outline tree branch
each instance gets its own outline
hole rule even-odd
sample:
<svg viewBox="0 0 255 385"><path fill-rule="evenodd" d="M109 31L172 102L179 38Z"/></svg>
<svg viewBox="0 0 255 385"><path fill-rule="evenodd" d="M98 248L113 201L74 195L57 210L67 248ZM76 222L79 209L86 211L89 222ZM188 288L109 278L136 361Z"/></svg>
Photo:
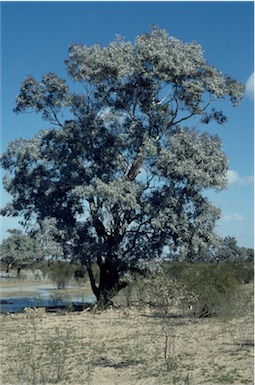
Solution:
<svg viewBox="0 0 255 385"><path fill-rule="evenodd" d="M93 272L90 264L87 263L86 266L90 281L92 290L94 294L98 299L100 292L100 291L98 287L97 288Z"/></svg>
<svg viewBox="0 0 255 385"><path fill-rule="evenodd" d="M88 200L90 207L91 215L93 220L93 224L95 228L97 234L99 238L103 238L105 241L108 237L108 234L106 230L104 225L100 219L99 219L97 214L95 208L92 207L96 204L94 204L93 198L89 199Z"/></svg>
<svg viewBox="0 0 255 385"><path fill-rule="evenodd" d="M139 171L143 162L143 158L142 155L137 155L127 175L127 178L131 181L135 180L135 179L139 173Z"/></svg>
<svg viewBox="0 0 255 385"><path fill-rule="evenodd" d="M61 122L59 120L55 111L54 110L53 106L51 105L50 104L50 109L55 119L55 121L58 123L53 123L55 122L51 120L50 123L52 124L56 124L60 126L62 129L63 127L63 126Z"/></svg>

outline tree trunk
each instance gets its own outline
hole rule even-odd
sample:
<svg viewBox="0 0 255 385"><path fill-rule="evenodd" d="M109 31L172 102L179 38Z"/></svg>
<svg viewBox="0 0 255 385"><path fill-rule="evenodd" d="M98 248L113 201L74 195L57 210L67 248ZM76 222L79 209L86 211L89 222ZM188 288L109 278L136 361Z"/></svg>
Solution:
<svg viewBox="0 0 255 385"><path fill-rule="evenodd" d="M104 262L101 264L100 269L99 295L99 301L103 303L104 307L105 306L111 303L111 301L114 296L118 291L119 281L119 276L116 264L116 262L111 258L114 257L108 254Z"/></svg>
<svg viewBox="0 0 255 385"><path fill-rule="evenodd" d="M7 262L6 269L6 273L9 273L12 268L12 262L8 263Z"/></svg>
<svg viewBox="0 0 255 385"><path fill-rule="evenodd" d="M121 282L119 274L117 265L116 256L108 253L107 257L102 261L98 265L100 270L100 274L99 285L96 285L94 276L93 272L91 268L87 266L88 273L90 280L92 290L97 299L99 306L106 307L112 304L112 300L115 295L123 288L127 285L125 282Z"/></svg>

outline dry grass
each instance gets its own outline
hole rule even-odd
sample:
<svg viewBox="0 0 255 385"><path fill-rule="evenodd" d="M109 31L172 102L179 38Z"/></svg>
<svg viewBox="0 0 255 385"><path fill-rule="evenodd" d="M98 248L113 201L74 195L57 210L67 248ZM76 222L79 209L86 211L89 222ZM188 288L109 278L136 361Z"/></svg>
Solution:
<svg viewBox="0 0 255 385"><path fill-rule="evenodd" d="M253 308L251 302L244 312L240 312L232 319L223 319L214 318L196 319L188 317L178 317L178 310L167 317L160 317L148 309L129 308L125 309L112 309L102 312L91 312L56 314L47 314L42 310L29 310L23 314L1 315L1 384L29 385L45 384L122 385L153 385L174 384L178 385L221 384L253 384ZM246 291L252 292L252 286L247 284Z"/></svg>

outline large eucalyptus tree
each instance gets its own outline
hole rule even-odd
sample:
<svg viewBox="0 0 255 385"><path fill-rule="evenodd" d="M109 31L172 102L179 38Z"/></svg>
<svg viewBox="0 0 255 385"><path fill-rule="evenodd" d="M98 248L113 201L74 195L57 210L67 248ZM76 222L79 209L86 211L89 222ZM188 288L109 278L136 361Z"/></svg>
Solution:
<svg viewBox="0 0 255 385"><path fill-rule="evenodd" d="M69 57L66 61L67 71L75 85L75 92L71 92L66 81L49 72L38 82L31 75L25 78L16 101L16 112L33 111L40 114L52 126L28 140L18 139L10 143L1 160L2 167L7 171L4 181L5 188L12 196L12 202L2 209L2 215L24 215L25 219L35 218L39 222L53 218L56 224L55 240L72 247L72 255L79 258L87 267L93 291L98 299L106 301L126 284L122 280L124 271L135 268L139 260L149 260L160 257L165 246L172 248L184 245L195 252L202 245L213 242L215 221L219 218L219 210L212 206L203 193L205 189L222 190L226 184L227 160L222 150L222 144L218 137L196 129L198 122L201 128L212 121L222 124L227 120L222 112L211 107L218 99L229 99L234 106L238 104L244 91L243 85L222 73L205 61L201 46L196 43L185 43L168 35L166 31L153 27L151 32L139 35L133 44L118 36L112 43L104 47L72 44L69 49ZM96 261L100 270L100 281L97 285L91 266Z"/></svg>

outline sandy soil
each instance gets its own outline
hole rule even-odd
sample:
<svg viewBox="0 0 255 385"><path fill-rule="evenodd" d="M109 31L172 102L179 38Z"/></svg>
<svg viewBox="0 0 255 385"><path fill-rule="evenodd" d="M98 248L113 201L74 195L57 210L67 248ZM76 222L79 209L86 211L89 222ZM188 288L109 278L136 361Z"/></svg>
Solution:
<svg viewBox="0 0 255 385"><path fill-rule="evenodd" d="M28 309L24 314L8 315L0 315L1 325L1 384L57 384L110 385L153 385L174 384L178 385L227 384L253 384L253 310L238 314L233 320L215 318L195 319L186 315L182 317L177 308L166 318L148 309L127 308L125 309L110 309L104 312L90 311L75 313L46 314L43 309Z"/></svg>

